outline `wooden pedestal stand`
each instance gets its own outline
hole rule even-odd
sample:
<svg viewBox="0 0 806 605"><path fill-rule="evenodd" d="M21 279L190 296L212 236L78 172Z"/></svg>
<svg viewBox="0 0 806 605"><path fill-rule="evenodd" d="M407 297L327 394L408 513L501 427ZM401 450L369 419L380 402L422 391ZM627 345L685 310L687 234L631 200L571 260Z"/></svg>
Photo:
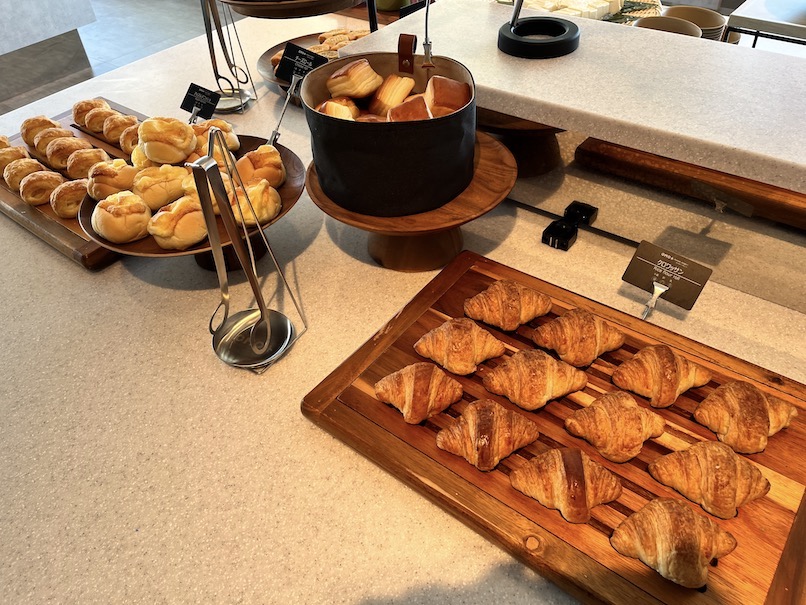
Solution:
<svg viewBox="0 0 806 605"><path fill-rule="evenodd" d="M463 240L460 226L494 209L513 188L518 173L514 157L504 146L489 135L477 131L475 150L475 173L470 185L456 198L434 210L413 215L394 217L379 217L360 214L345 209L335 203L322 191L314 164L310 164L307 172L306 189L314 203L328 215L341 222L369 232L368 249L372 258L383 267L399 271L414 272L433 270L446 265L462 250Z"/></svg>

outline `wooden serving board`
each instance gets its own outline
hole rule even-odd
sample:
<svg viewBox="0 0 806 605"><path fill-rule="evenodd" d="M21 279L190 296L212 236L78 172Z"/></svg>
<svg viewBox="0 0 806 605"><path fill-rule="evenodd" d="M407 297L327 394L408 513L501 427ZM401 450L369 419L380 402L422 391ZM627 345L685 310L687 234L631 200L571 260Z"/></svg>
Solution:
<svg viewBox="0 0 806 605"><path fill-rule="evenodd" d="M806 507L803 503L806 480L806 386L467 251L463 253L430 283L385 326L302 400L304 415L581 600L592 603L717 604L803 603L806 592L801 554L806 533ZM587 309L621 329L628 337L621 349L604 355L587 368L588 387L529 413L484 389L481 378L497 361L489 360L473 375L457 378L464 387L464 397L445 412L419 425L407 425L397 410L375 399L373 386L381 377L422 359L412 349L417 339L449 318L463 316L463 301L498 279L514 279L552 297L552 312L509 334L487 325L483 326L507 345L508 355L517 350L535 348L529 336L533 328L576 306ZM738 547L711 568L705 592L684 588L664 579L639 561L619 554L609 545L609 537L621 521L655 497L672 497L688 502L676 492L654 481L646 470L648 463L660 456L716 435L694 421L691 414L700 401L720 385L735 379L746 380L797 406L801 412L790 427L771 438L766 451L748 457L771 482L770 494L743 507L734 520L713 519L737 539ZM671 408L658 410L668 424L664 436L646 442L639 457L619 465L603 458L588 443L565 432L563 424L568 414L614 388L610 380L613 369L646 345L664 343L713 372L714 378L706 385L683 394ZM615 502L595 508L588 524L568 524L557 511L547 508L510 487L509 472L543 450L563 446L576 446L617 475L623 484L623 495ZM472 401L489 397L537 422L541 435L537 441L502 461L495 470L485 474L459 457L436 448L435 435ZM707 515L698 505L690 504L700 514Z"/></svg>
<svg viewBox="0 0 806 605"><path fill-rule="evenodd" d="M75 262L91 270L98 270L109 265L120 257L119 253L110 250L91 240L81 227L77 219L64 219L57 216L49 205L31 206L21 199L17 192L7 187L0 173L0 211L63 254ZM71 109L51 118L57 121L65 128L74 132L77 137L87 139L96 147L104 149L111 157L129 159L119 148L110 144L73 124ZM10 146L24 146L32 156L47 165L45 159L23 141L21 135L17 134L9 138ZM112 108L126 115L136 115L141 122L146 116L108 100L107 101Z"/></svg>

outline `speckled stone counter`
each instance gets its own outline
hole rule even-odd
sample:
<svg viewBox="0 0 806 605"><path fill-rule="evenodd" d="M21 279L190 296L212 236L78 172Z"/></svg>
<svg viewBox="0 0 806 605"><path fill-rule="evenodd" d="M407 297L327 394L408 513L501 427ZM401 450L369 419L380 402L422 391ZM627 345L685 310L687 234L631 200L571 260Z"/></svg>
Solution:
<svg viewBox="0 0 806 605"><path fill-rule="evenodd" d="M266 232L311 325L287 356L262 375L229 368L214 355L206 326L219 298L215 274L200 269L191 258L125 258L97 274L85 271L5 217L0 217L0 301L4 315L0 391L0 601L7 603L95 603L470 604L566 604L572 598L305 419L300 412L301 399L421 290L437 272L406 274L384 270L369 260L365 234L329 219L304 195L290 213ZM620 281L633 248L587 233L566 253L536 243L549 218L522 205L507 203L464 228L466 248L631 314L639 314L646 295ZM806 320L802 313L712 280L691 312L680 311L662 302L650 321L802 382L806 379ZM81 99L101 95L146 114L185 116L178 108L189 82L214 85L204 39L197 39L0 117L0 132L14 134L24 118L38 114L56 115ZM566 187L574 183L596 203L610 201L624 215L642 198L654 204L653 222L645 233L637 220L621 225L635 237L653 237L665 220L699 229L701 221L717 222L738 238L774 243L779 237L743 218L721 220L712 210L636 188L626 193L618 184L571 172L520 184L519 195L554 209L573 196ZM356 23L336 16L284 21L246 19L238 25L252 73L261 52L284 39ZM260 100L243 115L227 115L239 133L268 136L281 112L281 98L258 80ZM309 133L301 110L291 107L286 116L279 141L310 163ZM248 283L233 275L232 297L248 301ZM785 264L803 267L803 248L796 241ZM257 266L264 276L272 266L266 257Z"/></svg>

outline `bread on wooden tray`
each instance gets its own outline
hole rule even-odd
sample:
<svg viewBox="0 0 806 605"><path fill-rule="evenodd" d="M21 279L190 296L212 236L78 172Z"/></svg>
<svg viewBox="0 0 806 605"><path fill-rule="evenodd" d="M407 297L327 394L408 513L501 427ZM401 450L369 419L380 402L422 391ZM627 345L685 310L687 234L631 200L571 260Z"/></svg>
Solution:
<svg viewBox="0 0 806 605"><path fill-rule="evenodd" d="M24 201L33 206L43 205L49 202L52 191L67 180L59 173L49 170L33 172L24 177L20 182L19 194Z"/></svg>
<svg viewBox="0 0 806 605"><path fill-rule="evenodd" d="M7 186L13 190L19 191L21 180L26 176L34 172L47 170L47 167L37 160L32 158L23 158L10 161L3 170L2 175Z"/></svg>
<svg viewBox="0 0 806 605"><path fill-rule="evenodd" d="M90 148L88 149L79 149L70 154L67 161L66 168L67 175L72 179L86 179L92 166L100 162L112 161L106 150L98 148Z"/></svg>
<svg viewBox="0 0 806 605"><path fill-rule="evenodd" d="M153 162L160 164L174 164L182 162L194 151L197 143L196 134L190 125L178 119L170 117L153 117L145 120L141 123L138 130L139 144L146 157Z"/></svg>
<svg viewBox="0 0 806 605"><path fill-rule="evenodd" d="M117 158L110 161L104 161L94 164L90 169L87 176L88 180L88 192L91 197L97 200L101 200L115 193L123 191L130 191L133 185L134 178L138 171L136 167L129 165L123 159Z"/></svg>
<svg viewBox="0 0 806 605"><path fill-rule="evenodd" d="M418 354L431 359L441 366L454 374L465 375L475 372L478 365L485 360L503 355L506 350L504 344L474 322L468 318L449 319L441 325L423 335L414 345L415 350Z"/></svg>
<svg viewBox="0 0 806 605"><path fill-rule="evenodd" d="M139 122L135 124L127 127L121 133L118 140L118 145L125 154L130 155L134 149L139 143L139 137L138 133L139 129Z"/></svg>
<svg viewBox="0 0 806 605"><path fill-rule="evenodd" d="M83 127L85 126L86 114L93 109L101 108L108 109L110 108L107 102L104 99L97 98L93 99L82 100L75 103L72 108L72 115L74 123L79 126Z"/></svg>
<svg viewBox="0 0 806 605"><path fill-rule="evenodd" d="M78 179L64 182L55 188L51 193L49 200L50 205L56 215L64 219L74 219L78 214L81 204L87 193L87 179Z"/></svg>
<svg viewBox="0 0 806 605"><path fill-rule="evenodd" d="M191 125L196 137L196 144L195 151L201 155L205 155L208 153L209 133L210 128L215 127L219 128L224 138L227 149L234 152L240 148L240 141L231 124L221 119L210 119Z"/></svg>
<svg viewBox="0 0 806 605"><path fill-rule="evenodd" d="M114 145L119 145L121 134L127 128L138 125L139 121L135 115L112 114L104 120L102 130L102 137Z"/></svg>
<svg viewBox="0 0 806 605"><path fill-rule="evenodd" d="M539 316L547 314L551 309L552 303L550 298L544 294L521 284L513 280L498 280L490 285L487 289L472 297L465 300L463 307L466 315L471 318L500 328L506 331L511 331Z"/></svg>
<svg viewBox="0 0 806 605"><path fill-rule="evenodd" d="M131 191L142 199L152 211L158 210L162 207L184 196L183 181L189 174L187 169L181 166L166 165L146 168L136 173L132 181Z"/></svg>
<svg viewBox="0 0 806 605"><path fill-rule="evenodd" d="M287 172L279 152L273 145L265 144L245 154L235 162L236 168L244 183L265 179L273 188L280 188L286 180Z"/></svg>
<svg viewBox="0 0 806 605"><path fill-rule="evenodd" d="M270 221L278 215L282 206L282 200L278 192L264 179L248 181L245 191L239 187L235 187L230 199L236 221L240 225L251 227L259 224L264 225Z"/></svg>
<svg viewBox="0 0 806 605"><path fill-rule="evenodd" d="M37 154L41 157L46 157L46 151L49 143L58 138L74 138L75 136L71 130L59 127L52 128L46 128L38 132L34 139L34 144L33 146Z"/></svg>
<svg viewBox="0 0 806 605"><path fill-rule="evenodd" d="M110 195L98 203L93 210L91 217L92 228L102 237L116 244L133 242L148 236L148 226L152 213L144 201L130 191L121 191Z"/></svg>
<svg viewBox="0 0 806 605"><path fill-rule="evenodd" d="M376 396L379 400L392 405L402 413L404 421L410 424L417 424L441 412L461 398L463 393L462 385L431 362L418 362L407 366L382 378L374 386Z"/></svg>
<svg viewBox="0 0 806 605"><path fill-rule="evenodd" d="M198 202L191 197L184 196L163 207L150 218L147 228L149 234L153 236L160 248L171 250L184 250L204 240L207 236L207 229L202 209Z"/></svg>
<svg viewBox="0 0 806 605"><path fill-rule="evenodd" d="M583 309L575 308L536 329L531 338L540 347L555 350L563 361L577 367L590 365L600 354L617 349L624 344L625 338L623 333L595 315Z"/></svg>
<svg viewBox="0 0 806 605"><path fill-rule="evenodd" d="M41 131L48 128L62 128L60 123L43 115L26 118L22 123L20 129L21 136L24 142L30 147L35 147L35 136Z"/></svg>
<svg viewBox="0 0 806 605"><path fill-rule="evenodd" d="M75 151L93 149L92 143L86 139L74 137L61 137L53 140L47 145L45 155L48 163L53 169L60 170L65 170L72 155Z"/></svg>
<svg viewBox="0 0 806 605"><path fill-rule="evenodd" d="M26 148L21 146L10 146L8 147L0 148L0 171L4 172L6 167L12 162L19 159L30 158L30 155Z"/></svg>
<svg viewBox="0 0 806 605"><path fill-rule="evenodd" d="M99 107L89 110L85 116L85 120L84 127L91 132L100 137L103 137L103 130L106 119L112 116L120 115L118 111L110 108Z"/></svg>
<svg viewBox="0 0 806 605"><path fill-rule="evenodd" d="M138 169L161 165L160 163L154 162L146 156L142 146L138 143L132 150L130 157L131 164Z"/></svg>

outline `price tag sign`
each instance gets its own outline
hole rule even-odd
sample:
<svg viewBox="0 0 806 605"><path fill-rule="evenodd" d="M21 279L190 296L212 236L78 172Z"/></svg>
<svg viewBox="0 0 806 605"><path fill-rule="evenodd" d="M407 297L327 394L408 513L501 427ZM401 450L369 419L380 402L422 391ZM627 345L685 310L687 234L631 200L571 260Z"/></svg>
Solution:
<svg viewBox="0 0 806 605"><path fill-rule="evenodd" d="M327 63L328 59L325 57L289 42L286 46L281 60L275 73L276 78L283 81L291 82L293 74L297 74L304 77L309 72L318 67Z"/></svg>
<svg viewBox="0 0 806 605"><path fill-rule="evenodd" d="M621 279L651 293L654 291L653 281L670 287L659 297L690 311L712 273L711 269L676 253L646 241L642 241L624 273Z"/></svg>
<svg viewBox="0 0 806 605"><path fill-rule="evenodd" d="M191 83L180 107L184 110L194 114L202 119L208 119L212 118L221 96L219 93L204 88L196 84Z"/></svg>

